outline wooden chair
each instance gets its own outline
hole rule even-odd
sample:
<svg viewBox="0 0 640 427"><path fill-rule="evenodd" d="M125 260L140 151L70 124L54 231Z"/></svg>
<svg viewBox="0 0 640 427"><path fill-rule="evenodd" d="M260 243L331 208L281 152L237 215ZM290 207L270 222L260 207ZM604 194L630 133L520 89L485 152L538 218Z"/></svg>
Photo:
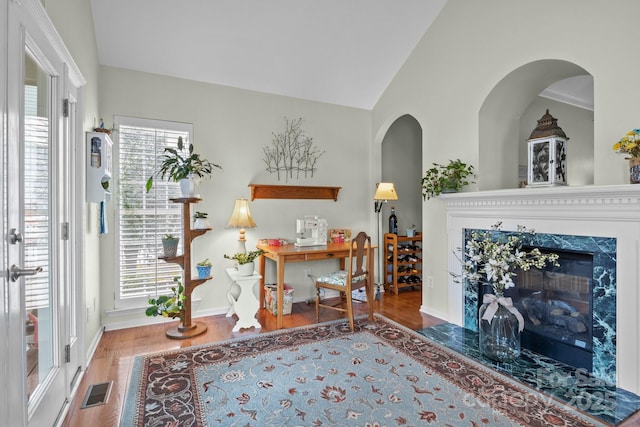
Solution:
<svg viewBox="0 0 640 427"><path fill-rule="evenodd" d="M319 277L316 281L316 322L319 322L319 317L320 307L336 310L347 314L352 332L354 329L354 321L352 297L352 292L363 287L366 289L366 302L368 306L368 310L371 319L373 304L373 283L369 283L369 272L367 268L369 262L372 258L374 252L371 245L371 238L365 232L361 232L350 241L349 255L346 261L346 270L341 270ZM341 295L341 301L339 305L332 305L322 304L320 294L322 289L329 289L338 291ZM346 309L341 305L346 301Z"/></svg>

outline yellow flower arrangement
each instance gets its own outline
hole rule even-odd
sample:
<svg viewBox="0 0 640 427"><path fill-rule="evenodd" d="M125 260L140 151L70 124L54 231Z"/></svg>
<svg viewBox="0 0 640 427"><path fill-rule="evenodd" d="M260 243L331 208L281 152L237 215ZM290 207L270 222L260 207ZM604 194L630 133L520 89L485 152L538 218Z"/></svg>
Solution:
<svg viewBox="0 0 640 427"><path fill-rule="evenodd" d="M612 149L619 153L624 154L628 154L632 157L640 157L640 129L634 129L628 132L622 139L613 145Z"/></svg>

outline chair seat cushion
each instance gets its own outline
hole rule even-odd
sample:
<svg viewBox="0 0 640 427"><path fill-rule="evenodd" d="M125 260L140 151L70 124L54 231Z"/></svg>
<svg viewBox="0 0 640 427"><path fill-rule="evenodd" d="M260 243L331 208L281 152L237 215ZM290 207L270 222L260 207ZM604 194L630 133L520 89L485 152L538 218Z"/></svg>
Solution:
<svg viewBox="0 0 640 427"><path fill-rule="evenodd" d="M347 272L348 271L342 270L334 272L319 277L316 282L323 283L327 283L333 285L342 286L346 286ZM358 276L352 276L351 283L356 283L366 279L366 273Z"/></svg>

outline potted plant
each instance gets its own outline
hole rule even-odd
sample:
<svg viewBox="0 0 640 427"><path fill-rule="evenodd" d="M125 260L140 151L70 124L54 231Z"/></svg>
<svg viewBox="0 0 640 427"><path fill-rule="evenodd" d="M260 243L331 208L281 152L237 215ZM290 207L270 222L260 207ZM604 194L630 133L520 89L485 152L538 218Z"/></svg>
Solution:
<svg viewBox="0 0 640 427"><path fill-rule="evenodd" d="M177 249L179 241L179 238L174 236L171 234L166 234L162 239L162 243L163 247L164 257L169 258L176 257L177 253Z"/></svg>
<svg viewBox="0 0 640 427"><path fill-rule="evenodd" d="M255 267L254 263L255 259L265 253L262 249L259 249L245 253L236 253L230 256L225 253L224 258L236 261L238 271L240 275L252 275L255 269L253 268Z"/></svg>
<svg viewBox="0 0 640 427"><path fill-rule="evenodd" d="M147 302L151 305L146 309L145 314L152 317L160 316L172 318L179 318L182 322L184 314L184 300L185 302L184 288L180 276L174 276L173 281L177 283L177 286L171 288L173 294L167 295L162 295L157 298L150 298Z"/></svg>
<svg viewBox="0 0 640 427"><path fill-rule="evenodd" d="M476 181L470 181L468 177L473 177L473 165L466 164L459 159L454 160L449 160L449 165L444 165L437 163L433 163L433 167L427 170L422 178L422 199L428 199L437 196L441 193L454 193L458 191L466 185L474 183Z"/></svg>
<svg viewBox="0 0 640 427"><path fill-rule="evenodd" d="M476 181L470 181L468 177L474 177L474 167L461 161L459 158L455 160L450 160L448 165L433 163L433 167L427 170L422 180L422 185L423 199L429 199L442 193L451 192L457 192L463 187Z"/></svg>
<svg viewBox="0 0 640 427"><path fill-rule="evenodd" d="M208 258L204 260L197 263L196 267L198 272L198 278L201 279L205 279L210 278L212 265Z"/></svg>
<svg viewBox="0 0 640 427"><path fill-rule="evenodd" d="M186 154L182 136L178 137L177 149L170 147L164 149L164 156L159 169L155 175L162 179L166 178L171 181L180 182L182 193L184 197L193 195L195 185L193 179L197 177L200 179L211 176L214 168L222 169L220 166L200 157L200 155L193 152L193 144L189 143L188 152ZM149 192L153 185L153 175L146 181L146 191Z"/></svg>
<svg viewBox="0 0 640 427"><path fill-rule="evenodd" d="M211 227L208 220L208 213L204 212L197 211L194 215L194 223L193 228L196 229L210 229Z"/></svg>
<svg viewBox="0 0 640 427"><path fill-rule="evenodd" d="M626 134L626 135L613 145L612 149L618 153L627 155L626 159L629 161L630 183L635 184L640 183L640 129L633 129Z"/></svg>

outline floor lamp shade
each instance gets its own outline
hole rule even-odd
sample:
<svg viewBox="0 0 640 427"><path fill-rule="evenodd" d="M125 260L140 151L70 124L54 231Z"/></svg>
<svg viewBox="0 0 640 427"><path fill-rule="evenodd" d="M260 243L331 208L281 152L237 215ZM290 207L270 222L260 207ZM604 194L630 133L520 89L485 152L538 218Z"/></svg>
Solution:
<svg viewBox="0 0 640 427"><path fill-rule="evenodd" d="M380 212L381 206L382 208L382 203L391 200L399 200L393 183L381 182L377 184L376 191L374 195L375 205L375 212Z"/></svg>
<svg viewBox="0 0 640 427"><path fill-rule="evenodd" d="M378 251L378 269L379 275L378 279L379 281L378 294L380 291L380 287L384 286L384 279L383 274L387 273L382 271L382 257L384 253L380 248L380 234L382 233L381 216L381 211L383 203L392 200L399 200L393 183L385 182L381 182L377 184L376 191L374 195L374 210L378 215L378 224L377 241L379 250Z"/></svg>

